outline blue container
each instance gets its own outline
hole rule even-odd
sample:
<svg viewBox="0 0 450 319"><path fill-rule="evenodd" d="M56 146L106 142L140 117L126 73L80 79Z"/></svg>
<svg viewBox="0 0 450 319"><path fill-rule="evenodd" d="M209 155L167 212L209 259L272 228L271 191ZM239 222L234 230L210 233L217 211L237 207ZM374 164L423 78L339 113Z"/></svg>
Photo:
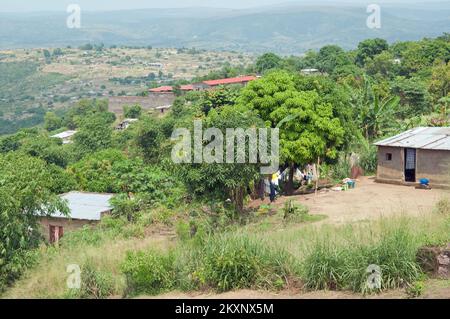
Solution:
<svg viewBox="0 0 450 319"><path fill-rule="evenodd" d="M423 178L419 180L420 184L423 185L428 186L429 184L429 179L425 178Z"/></svg>

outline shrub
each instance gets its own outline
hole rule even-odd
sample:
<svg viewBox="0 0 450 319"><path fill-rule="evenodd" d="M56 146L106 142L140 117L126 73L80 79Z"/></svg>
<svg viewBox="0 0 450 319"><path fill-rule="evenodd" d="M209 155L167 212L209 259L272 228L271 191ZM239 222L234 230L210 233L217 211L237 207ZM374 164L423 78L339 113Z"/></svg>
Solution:
<svg viewBox="0 0 450 319"><path fill-rule="evenodd" d="M366 174L366 175L371 174L376 172L377 168L378 159L377 158L377 147L373 145L367 145L361 150L359 164Z"/></svg>
<svg viewBox="0 0 450 319"><path fill-rule="evenodd" d="M424 281L420 280L412 284L407 288L407 293L410 298L416 298L422 296L425 290L425 285Z"/></svg>
<svg viewBox="0 0 450 319"><path fill-rule="evenodd" d="M113 279L112 274L106 272L100 271L96 269L91 261L86 262L81 269L81 281L80 298L93 299L103 299L108 297L114 294L114 283Z"/></svg>
<svg viewBox="0 0 450 319"><path fill-rule="evenodd" d="M292 220L300 222L302 222L306 221L309 210L306 206L299 204L293 203L292 200L288 200L284 205L283 210L283 215L285 220Z"/></svg>
<svg viewBox="0 0 450 319"><path fill-rule="evenodd" d="M332 167L331 172L332 170L332 177L337 180L341 180L350 176L351 168L351 166L349 160L344 156L340 156L336 164Z"/></svg>
<svg viewBox="0 0 450 319"><path fill-rule="evenodd" d="M154 250L146 252L130 252L128 253L124 262L121 267L122 271L126 276L127 284L127 294L132 295L143 293L146 294L155 295L173 288L175 283L174 260L174 253L164 254Z"/></svg>

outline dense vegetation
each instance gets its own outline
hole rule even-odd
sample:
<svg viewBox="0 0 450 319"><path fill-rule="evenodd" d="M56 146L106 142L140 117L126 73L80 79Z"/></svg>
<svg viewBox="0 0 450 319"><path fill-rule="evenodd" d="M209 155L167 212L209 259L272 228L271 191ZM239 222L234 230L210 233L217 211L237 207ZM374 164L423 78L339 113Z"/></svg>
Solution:
<svg viewBox="0 0 450 319"><path fill-rule="evenodd" d="M176 225L179 237L186 238L187 249L176 247L169 253L155 251L131 253L126 256L121 272L127 276L127 293L157 293L175 288L193 289L212 288L223 291L235 288L257 287L280 288L288 284L290 278L301 275L309 288L332 288L364 291L361 282L362 267L369 261L386 266L386 283L383 288L398 287L401 282L412 283L421 273L413 260L414 250L427 241L424 231L417 236L409 229L398 228L381 235L377 242L365 242L363 246L336 247L324 242L313 249L301 266L281 249L275 253L263 243L245 236L235 237L220 233L252 218L252 213L245 209L245 203L260 177L258 164L222 164L193 163L174 164L171 159L172 146L171 135L175 128L185 128L192 133L194 119L202 119L204 128L227 128L276 127L280 128L281 166L290 168L289 182L282 188L287 194L293 191L293 167L319 161L321 168L321 176L332 180L347 177L349 173L348 157L357 153L360 165L368 172L373 172L376 160L371 143L375 140L418 125L447 126L449 121L448 111L450 78L450 36L446 34L438 38L390 45L380 38L362 41L354 51L345 51L334 44L302 57L279 57L273 54L263 54L249 70L261 73L263 77L244 87L229 87L180 95L167 115L161 119L144 113L137 107L126 107L127 114L140 120L124 131L115 131L116 116L108 111L107 104L104 100L83 100L64 114L46 113L44 128L27 129L0 139L0 265L0 289L11 285L33 261L24 257L42 243L38 230L36 213L48 214L56 210L67 211L56 195L72 190L115 193L113 217L104 221L97 231L87 229L65 236L61 243L62 248L90 241L98 245L102 238L143 236L143 228L156 223ZM97 298L117 293L110 274L104 274L87 262L82 297L92 297L91 291L100 292ZM72 144L64 144L48 136L65 129L78 129ZM300 73L303 68L317 68L320 73L307 76ZM348 261L354 266L350 270L341 268ZM438 238L441 242L447 233L444 229ZM392 259L393 251L403 251ZM103 289L90 289L97 284Z"/></svg>

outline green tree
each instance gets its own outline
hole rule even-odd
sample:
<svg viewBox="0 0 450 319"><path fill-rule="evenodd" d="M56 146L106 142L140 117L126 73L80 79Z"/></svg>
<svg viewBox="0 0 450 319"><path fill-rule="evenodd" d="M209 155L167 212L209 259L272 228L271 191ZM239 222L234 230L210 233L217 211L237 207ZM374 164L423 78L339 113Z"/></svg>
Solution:
<svg viewBox="0 0 450 319"><path fill-rule="evenodd" d="M394 57L391 53L387 51L383 51L383 52L377 55L372 58L368 58L366 61L366 69L368 74L373 76L376 75L380 75L386 79L392 78L393 75L398 74L398 68L394 61Z"/></svg>
<svg viewBox="0 0 450 319"><path fill-rule="evenodd" d="M382 99L381 100L379 92L375 92L369 79L365 77L364 85L361 89L357 91L353 98L353 102L352 102L357 113L358 124L363 130L365 138L370 141L386 133L386 130L396 125L395 116L398 111L398 106L401 99L397 96L393 96Z"/></svg>
<svg viewBox="0 0 450 319"><path fill-rule="evenodd" d="M44 121L44 128L48 131L53 131L58 129L62 127L62 119L59 117L53 112L48 112L45 114Z"/></svg>
<svg viewBox="0 0 450 319"><path fill-rule="evenodd" d="M237 152L235 152L235 158L234 163L210 163L176 164L174 168L184 182L189 193L201 198L225 201L229 198L233 204L236 211L240 213L244 212L244 200L247 193L247 189L260 175L259 168L259 164L240 163L236 160ZM264 124L252 110L250 110L245 106L234 105L232 106L225 106L210 110L203 122L203 128L218 128L225 136L226 128L241 128L245 130L251 127L264 127ZM249 154L248 145L246 145L245 153L247 159ZM224 135L223 142L223 149L226 150L226 139ZM236 138L233 143L236 151L238 141Z"/></svg>
<svg viewBox="0 0 450 319"><path fill-rule="evenodd" d="M101 114L95 114L83 120L78 130L77 134L75 134L73 138L74 142L74 146L77 156L81 157L86 154L94 152L100 150L109 148L112 144L112 136L113 130L111 126L110 121Z"/></svg>
<svg viewBox="0 0 450 319"><path fill-rule="evenodd" d="M329 45L321 48L317 56L317 65L319 69L323 72L330 74L334 73L336 68L351 64L351 62L349 58L344 50L338 46L334 45Z"/></svg>
<svg viewBox="0 0 450 319"><path fill-rule="evenodd" d="M13 283L30 264L29 251L38 246L41 236L38 221L39 215L45 215L52 214L58 211L67 214L68 210L66 204L50 190L54 187L53 177L44 161L17 153L11 153L4 156L0 155L0 283L0 290Z"/></svg>
<svg viewBox="0 0 450 319"><path fill-rule="evenodd" d="M361 42L358 45L356 57L356 63L361 66L364 66L367 60L381 53L386 50L388 50L389 46L386 40L378 38L373 39L368 39Z"/></svg>
<svg viewBox="0 0 450 319"><path fill-rule="evenodd" d="M429 91L432 95L435 103L441 99L447 97L450 92L450 62L446 63L446 64L442 62L438 62L432 69L432 73L431 80L429 86Z"/></svg>
<svg viewBox="0 0 450 319"><path fill-rule="evenodd" d="M343 143L344 131L340 119L334 115L334 106L329 102L325 102L314 89L301 91L296 88L295 76L283 71L270 73L260 80L251 83L243 90L240 102L243 106L248 106L256 110L263 120L267 122L271 127L280 127L281 161L290 167L290 175L287 190L290 194L293 190L293 173L295 164L303 164L315 162L320 158L337 158L337 147Z"/></svg>
<svg viewBox="0 0 450 319"><path fill-rule="evenodd" d="M138 104L134 104L136 105L128 106L124 106L124 114L125 118L137 119L141 116L142 112L142 107Z"/></svg>
<svg viewBox="0 0 450 319"><path fill-rule="evenodd" d="M265 53L257 59L256 64L256 68L257 72L261 73L261 74L269 70L275 69L280 67L282 60L282 58L277 55L273 53Z"/></svg>

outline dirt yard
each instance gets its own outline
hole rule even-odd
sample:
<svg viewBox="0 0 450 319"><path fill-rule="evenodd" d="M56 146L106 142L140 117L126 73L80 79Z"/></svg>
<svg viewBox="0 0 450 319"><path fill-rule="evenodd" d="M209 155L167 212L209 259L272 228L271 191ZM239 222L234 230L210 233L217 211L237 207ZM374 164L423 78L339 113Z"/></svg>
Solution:
<svg viewBox="0 0 450 319"><path fill-rule="evenodd" d="M436 202L445 197L450 197L450 191L441 189L421 190L405 186L375 183L374 177L360 177L356 183L356 188L346 191L321 190L317 194L286 196L280 197L273 206L280 209L286 201L291 199L308 207L311 214L321 214L329 216L324 222L328 222L338 224L375 219L381 216L385 216L403 213L413 215L419 215L431 210L434 206ZM268 204L268 198L263 202L256 200L250 203L250 207L257 207L263 203Z"/></svg>

